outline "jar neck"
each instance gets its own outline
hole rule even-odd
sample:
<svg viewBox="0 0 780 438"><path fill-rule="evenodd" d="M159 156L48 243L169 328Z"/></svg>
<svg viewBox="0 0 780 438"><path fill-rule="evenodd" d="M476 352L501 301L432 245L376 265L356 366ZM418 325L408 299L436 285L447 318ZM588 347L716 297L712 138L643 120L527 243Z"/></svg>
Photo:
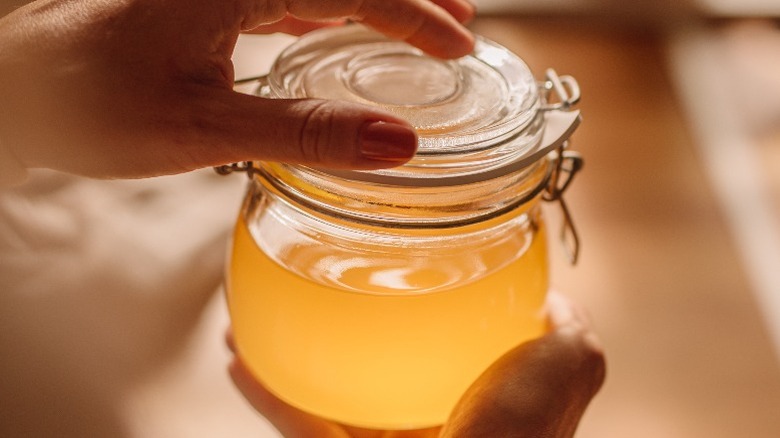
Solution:
<svg viewBox="0 0 780 438"><path fill-rule="evenodd" d="M548 183L551 173L550 160L546 157L520 170L497 177L460 184L423 186L379 183L362 180L351 179L307 167L274 163L260 163L252 183L260 186L300 208L350 221L355 221L377 226L395 228L444 228L457 227L490 220L508 213L530 208L537 202Z"/></svg>

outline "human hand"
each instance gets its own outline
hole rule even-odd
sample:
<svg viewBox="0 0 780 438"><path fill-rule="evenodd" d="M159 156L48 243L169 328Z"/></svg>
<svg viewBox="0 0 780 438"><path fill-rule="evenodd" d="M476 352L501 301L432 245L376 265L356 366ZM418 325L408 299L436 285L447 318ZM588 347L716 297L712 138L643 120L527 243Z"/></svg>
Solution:
<svg viewBox="0 0 780 438"><path fill-rule="evenodd" d="M327 24L322 21L352 19L366 24L394 38L405 40L437 57L458 57L472 51L474 39L460 23L472 18L474 10L466 0L134 0L72 1L38 0L0 19L0 149L20 166L52 168L94 177L141 177L183 172L198 168L250 160L265 160L366 169L395 166L409 159L416 149L416 134L408 123L383 111L353 103L316 100L267 100L234 92L231 56L240 31L287 31L298 33Z"/></svg>
<svg viewBox="0 0 780 438"><path fill-rule="evenodd" d="M357 428L338 424L301 411L278 399L255 380L237 354L228 368L236 385L253 407L270 421L287 438L497 438L501 437L564 438L572 437L585 410L603 383L605 372L605 362L601 348L583 311L566 298L556 293L551 293L548 300L550 331L543 337L520 345L503 356L484 372L462 397L444 426L421 430L392 432ZM235 353L232 337L228 335L228 344Z"/></svg>

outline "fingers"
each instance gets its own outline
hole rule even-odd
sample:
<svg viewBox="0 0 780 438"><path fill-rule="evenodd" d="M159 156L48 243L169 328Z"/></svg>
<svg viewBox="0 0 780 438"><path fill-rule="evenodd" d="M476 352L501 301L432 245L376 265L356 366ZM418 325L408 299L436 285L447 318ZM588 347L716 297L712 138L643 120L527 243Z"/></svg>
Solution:
<svg viewBox="0 0 780 438"><path fill-rule="evenodd" d="M258 7L258 0L243 0L246 12L242 28L247 30L281 20L287 14L302 20L313 22L337 19L349 19L362 22L393 38L407 41L434 56L449 58L459 57L472 52L474 44L474 36L460 23L470 20L474 14L474 8L465 0L437 0L433 2L426 0L348 0L336 1L308 0L289 0L285 2L265 2L275 7Z"/></svg>
<svg viewBox="0 0 780 438"><path fill-rule="evenodd" d="M322 28L340 25L344 24L345 20L319 21L310 21L299 19L288 14L281 20L268 24L259 26L253 29L247 31L244 33L259 34L269 34L279 32L299 36L311 31Z"/></svg>
<svg viewBox="0 0 780 438"><path fill-rule="evenodd" d="M591 400L603 383L605 372L604 356L585 320L581 319L582 312L567 300L561 297L554 297L555 326L550 333L539 339L522 345L509 352L490 367L465 394L442 433L442 438L475 438L503 436L564 438L573 436L581 417Z"/></svg>
<svg viewBox="0 0 780 438"><path fill-rule="evenodd" d="M552 291L548 294L546 306L547 305L548 322L550 327L550 332L559 337L571 339L585 344L583 348L595 351L601 352L602 348L600 340L592 329L590 319L583 308L574 304L569 298L556 291Z"/></svg>
<svg viewBox="0 0 780 438"><path fill-rule="evenodd" d="M405 41L425 51L434 56L445 58L454 58L466 55L473 50L474 38L452 15L442 8L432 3L425 1L410 1L365 0L355 19L362 22L391 37ZM452 0L445 4L456 4Z"/></svg>
<svg viewBox="0 0 780 438"><path fill-rule="evenodd" d="M192 136L192 142L180 142L190 150L178 154L193 160L182 167L197 168L241 161L260 160L294 163L330 168L374 169L398 166L407 161L414 155L417 145L417 135L413 127L403 120L371 107L343 101L262 99L225 90L207 90L193 102L186 106L195 122L187 123L190 127L182 135Z"/></svg>
<svg viewBox="0 0 780 438"><path fill-rule="evenodd" d="M432 2L445 10L459 22L464 24L469 22L476 16L476 9L473 4L466 0L432 0Z"/></svg>

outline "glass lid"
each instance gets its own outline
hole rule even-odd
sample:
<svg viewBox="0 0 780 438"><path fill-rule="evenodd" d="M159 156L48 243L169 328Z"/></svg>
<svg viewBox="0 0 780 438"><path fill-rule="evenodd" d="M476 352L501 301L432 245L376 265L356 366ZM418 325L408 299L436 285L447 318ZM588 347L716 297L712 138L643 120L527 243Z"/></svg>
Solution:
<svg viewBox="0 0 780 438"><path fill-rule="evenodd" d="M381 108L410 122L419 134L418 154L406 165L393 169L374 171L368 173L412 177L436 177L484 170L531 152L541 139L545 119L539 110L542 103L535 79L525 63L504 47L478 36L472 54L455 60L446 60L432 57L404 42L392 40L359 24L317 30L300 38L280 55L267 78L267 86L259 91L263 96L274 98L314 98L347 100Z"/></svg>

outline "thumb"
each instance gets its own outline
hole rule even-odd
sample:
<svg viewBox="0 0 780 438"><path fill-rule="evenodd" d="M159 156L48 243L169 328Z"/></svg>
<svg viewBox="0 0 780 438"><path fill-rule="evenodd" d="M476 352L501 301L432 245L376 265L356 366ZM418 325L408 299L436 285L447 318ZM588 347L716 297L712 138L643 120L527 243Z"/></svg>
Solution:
<svg viewBox="0 0 780 438"><path fill-rule="evenodd" d="M417 147L417 134L409 123L376 108L351 102L313 99L266 99L230 91L221 92L201 100L200 104L195 106L198 134L202 137L197 151L188 155L199 162L194 167L212 166L241 161L260 160L293 163L331 168L374 169L392 167L402 164L413 156Z"/></svg>
<svg viewBox="0 0 780 438"><path fill-rule="evenodd" d="M582 316L582 311L565 298L551 293L550 307L551 331L541 338L521 345L504 355L487 370L468 390L454 410L441 435L444 438L475 438L504 436L546 438L569 438L573 436L581 417L604 381L605 363L603 352L588 323Z"/></svg>

